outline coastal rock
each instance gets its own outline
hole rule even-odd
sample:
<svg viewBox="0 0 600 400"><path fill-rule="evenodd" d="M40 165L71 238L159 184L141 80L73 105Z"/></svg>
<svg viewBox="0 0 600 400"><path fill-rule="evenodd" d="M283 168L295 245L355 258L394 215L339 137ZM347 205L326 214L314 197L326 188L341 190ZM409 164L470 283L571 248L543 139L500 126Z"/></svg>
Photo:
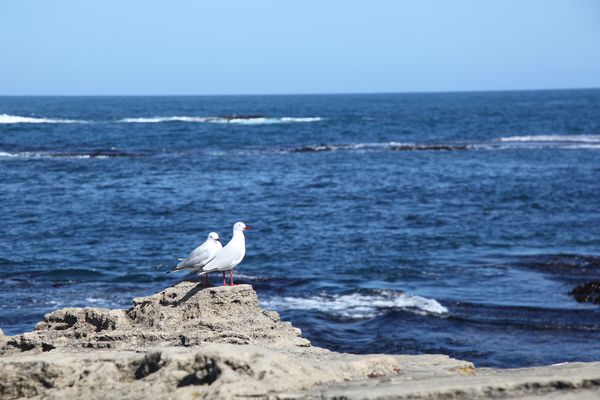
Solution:
<svg viewBox="0 0 600 400"><path fill-rule="evenodd" d="M577 277L581 276L596 275L600 272L600 256L572 254L541 254L539 255L531 255L522 257L515 264L521 267L563 275L573 275Z"/></svg>
<svg viewBox="0 0 600 400"><path fill-rule="evenodd" d="M81 352L102 349L137 350L159 345L164 346L188 346L206 343L258 344L274 348L309 347L311 342L301 337L301 331L287 322L282 322L277 312L262 310L255 291L248 285L205 288L194 282L183 282L153 295L134 299L132 308L128 310L113 310L98 308L66 308L47 314L41 322L37 324L34 331L8 338L5 343L0 342L0 354L25 351L46 351L63 348Z"/></svg>
<svg viewBox="0 0 600 400"><path fill-rule="evenodd" d="M600 363L567 363L542 367L515 369L478 369L458 376L450 374L443 375L420 374L416 371L379 380L359 381L333 384L311 391L307 398L332 399L356 399L367 400L400 399L478 399L569 400L590 400L600 398Z"/></svg>
<svg viewBox="0 0 600 400"><path fill-rule="evenodd" d="M11 399L44 395L49 398L102 398L108 396L136 399L155 398L161 399L180 398L203 398L226 399L238 397L262 398L282 392L303 392L317 385L361 379L366 379L370 376L386 376L396 374L402 370L399 360L392 356L368 356L357 359L343 355L326 357L316 362L314 358L295 355L250 345L215 344L214 343L188 349L180 347L168 347L151 349L143 353L128 351L117 352L113 351L81 354L77 355L51 352L35 356L12 356L0 359L0 367L4 373L0 376L0 398ZM457 364L445 358L451 367Z"/></svg>
<svg viewBox="0 0 600 400"><path fill-rule="evenodd" d="M593 281L578 286L571 291L571 295L573 295L578 302L587 302L596 304L600 304L600 281Z"/></svg>
<svg viewBox="0 0 600 400"><path fill-rule="evenodd" d="M516 370L475 369L472 363L440 355L357 355L338 353L311 346L290 323L282 322L277 313L260 308L257 295L251 286L204 288L195 283L184 282L153 295L134 299L130 310L114 310L95 308L66 308L47 314L34 331L10 337L0 335L0 398L8 400L26 398L49 399L77 398L96 399L116 398L127 399L225 399L242 398L265 399L333 399L449 398L476 399L489 397L528 398L568 393L576 397L581 394L594 399L600 392L600 363L576 364Z"/></svg>

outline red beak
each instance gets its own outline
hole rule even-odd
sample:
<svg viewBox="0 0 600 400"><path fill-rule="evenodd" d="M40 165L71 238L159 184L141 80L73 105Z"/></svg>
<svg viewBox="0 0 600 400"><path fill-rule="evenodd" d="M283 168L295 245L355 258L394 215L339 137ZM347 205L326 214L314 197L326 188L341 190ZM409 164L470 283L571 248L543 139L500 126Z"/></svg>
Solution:
<svg viewBox="0 0 600 400"><path fill-rule="evenodd" d="M247 225L246 226L244 229L245 230L252 230L252 227Z"/></svg>

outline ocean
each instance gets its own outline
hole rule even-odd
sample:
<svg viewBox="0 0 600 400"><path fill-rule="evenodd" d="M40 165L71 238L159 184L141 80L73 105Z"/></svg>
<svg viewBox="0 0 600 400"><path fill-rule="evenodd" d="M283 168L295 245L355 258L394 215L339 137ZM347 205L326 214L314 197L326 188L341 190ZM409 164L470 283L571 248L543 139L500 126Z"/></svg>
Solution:
<svg viewBox="0 0 600 400"><path fill-rule="evenodd" d="M343 352L407 354L440 353L475 362L476 366L517 367L575 361L600 361L600 305L576 302L569 292L579 284L600 279L600 90L348 95L134 97L0 97L0 281L0 327L6 335L30 331L46 312L69 306L128 308L133 297L151 294L194 275L187 273L165 273L215 229L226 243L236 220L254 226L247 235L247 256L236 272L239 283L253 284L265 309L277 310L316 345ZM210 278L220 286L219 275Z"/></svg>

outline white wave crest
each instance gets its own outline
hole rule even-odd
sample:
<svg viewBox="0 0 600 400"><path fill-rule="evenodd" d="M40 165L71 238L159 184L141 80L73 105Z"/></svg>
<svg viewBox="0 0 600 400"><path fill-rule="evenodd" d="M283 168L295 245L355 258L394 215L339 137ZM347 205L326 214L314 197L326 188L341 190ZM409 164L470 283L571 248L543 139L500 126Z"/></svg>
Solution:
<svg viewBox="0 0 600 400"><path fill-rule="evenodd" d="M37 152L33 152L29 151L10 153L11 152L0 151L0 159L7 158L32 159L108 159L114 157L109 154L95 153L65 153L43 152L44 151Z"/></svg>
<svg viewBox="0 0 600 400"><path fill-rule="evenodd" d="M117 122L128 123L149 123L172 122L206 122L207 118L205 117L176 116L172 116L170 117L152 117L130 118L125 118L117 121Z"/></svg>
<svg viewBox="0 0 600 400"><path fill-rule="evenodd" d="M283 123L292 122L317 122L322 120L322 118L320 117L283 117L278 119Z"/></svg>
<svg viewBox="0 0 600 400"><path fill-rule="evenodd" d="M359 319L373 318L386 310L399 309L422 315L432 314L437 315L443 315L448 313L448 309L435 300L415 295L410 295L402 292L382 291L376 294L370 295L357 293L342 295L321 295L304 298L298 297L274 297L261 301L264 307L278 310L316 310L348 318Z"/></svg>
<svg viewBox="0 0 600 400"><path fill-rule="evenodd" d="M20 124L24 123L43 124L73 123L84 123L88 121L66 119L42 118L27 117L5 114L0 114L0 124Z"/></svg>
<svg viewBox="0 0 600 400"><path fill-rule="evenodd" d="M599 150L600 148L600 143L594 144L590 143L588 144L581 144L567 145L562 148L567 149L574 149L572 150L581 149L586 149Z"/></svg>
<svg viewBox="0 0 600 400"><path fill-rule="evenodd" d="M524 136L517 136L503 137L499 139L502 142L573 142L596 143L600 142L600 135L526 135Z"/></svg>
<svg viewBox="0 0 600 400"><path fill-rule="evenodd" d="M211 123L230 124L258 125L263 124L279 124L288 123L315 122L323 120L319 117L222 117L210 116L206 117L192 116L169 116L167 117L152 117L124 118L119 120L116 122L129 123L150 123L173 122Z"/></svg>

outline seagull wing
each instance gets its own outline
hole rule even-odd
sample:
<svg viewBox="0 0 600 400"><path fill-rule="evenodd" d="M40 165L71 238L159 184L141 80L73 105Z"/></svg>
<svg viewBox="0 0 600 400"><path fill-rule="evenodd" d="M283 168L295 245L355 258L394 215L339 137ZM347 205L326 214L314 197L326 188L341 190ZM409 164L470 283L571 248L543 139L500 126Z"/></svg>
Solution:
<svg viewBox="0 0 600 400"><path fill-rule="evenodd" d="M206 241L197 247L189 254L188 259L194 258L195 257L207 251L207 250L209 246L209 242L208 240Z"/></svg>
<svg viewBox="0 0 600 400"><path fill-rule="evenodd" d="M217 253L215 257L202 267L202 273L214 272L217 271L225 271L230 269L236 266L240 262L243 257L238 250L230 246L226 246Z"/></svg>
<svg viewBox="0 0 600 400"><path fill-rule="evenodd" d="M207 248L202 252L198 253L193 257L189 257L178 264L177 269L183 269L200 268L203 266L213 258L209 252Z"/></svg>

